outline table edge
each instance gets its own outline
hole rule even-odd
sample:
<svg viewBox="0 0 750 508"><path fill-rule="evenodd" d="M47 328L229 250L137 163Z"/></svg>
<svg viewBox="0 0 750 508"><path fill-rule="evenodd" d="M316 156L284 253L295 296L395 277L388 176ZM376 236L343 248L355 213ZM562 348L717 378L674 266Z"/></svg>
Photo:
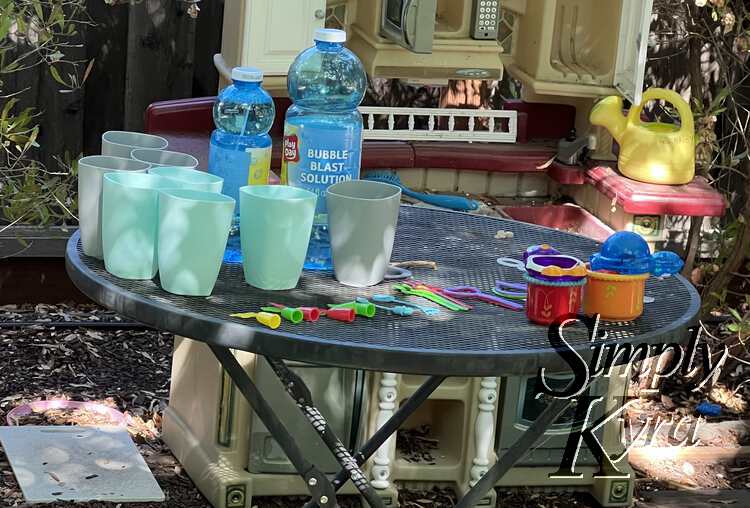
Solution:
<svg viewBox="0 0 750 508"><path fill-rule="evenodd" d="M327 339L312 341L308 337L246 324L227 321L195 313L175 306L154 301L120 287L94 274L83 264L77 248L80 234L77 230L68 241L65 256L66 271L74 284L83 293L97 303L152 327L205 343L283 359L336 367L419 375L441 375L457 377L476 377L514 375L534 375L542 365L550 372L571 370L568 364L552 347L534 350L512 349L491 355L495 358L489 363L487 351L456 351L449 354L441 350L392 349L385 352L373 345L363 344L359 345ZM678 279L692 293L690 308L683 318L662 328L620 343L666 343L687 341L687 328L697 324L700 300L697 290L679 274ZM325 351L335 347L345 347L349 353L348 361ZM591 356L590 346L584 344L574 348L587 362Z"/></svg>

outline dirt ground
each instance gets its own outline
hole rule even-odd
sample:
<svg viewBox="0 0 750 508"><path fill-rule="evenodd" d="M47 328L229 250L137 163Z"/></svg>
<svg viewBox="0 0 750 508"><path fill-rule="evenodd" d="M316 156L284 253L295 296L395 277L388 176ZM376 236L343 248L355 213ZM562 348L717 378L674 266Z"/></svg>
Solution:
<svg viewBox="0 0 750 508"><path fill-rule="evenodd" d="M161 415L168 401L172 338L170 334L130 329L93 330L84 328L54 327L53 323L84 321L122 323L122 318L97 306L38 305L0 307L0 424L4 425L7 412L18 405L33 400L57 398L99 401L131 414L133 424L128 428L137 446L166 495L166 502L131 505L143 508L161 507L202 508L210 506L191 481L160 438ZM695 485L681 485L671 480L661 481L651 478L638 478L636 498L647 500L650 492L663 489L706 487L733 488L750 488L750 464L734 463L717 468L711 465L662 464L660 471L676 468L684 475L689 472L699 479ZM578 495L498 490L498 507L517 508L562 507L586 507L597 506L587 496ZM402 491L400 502L403 508L428 508L454 505L456 495L449 490L434 489L430 491ZM23 499L7 460L0 448L0 507L24 507ZM639 411L669 412L693 402L676 387L665 400L644 404ZM253 506L260 508L288 508L302 506L303 498L253 498ZM424 439L425 429L418 429L417 436L429 443L424 451L406 434L398 438L418 460L429 460L430 439ZM85 424L85 415L36 415L37 420L24 423L65 424L71 417ZM76 506L91 508L109 507L124 508L127 504L94 503L76 504L59 502L43 506L57 507ZM361 506L356 498L343 498L339 504L345 507ZM33 326L13 327L10 322L38 322ZM735 416L746 413L747 407L739 405Z"/></svg>

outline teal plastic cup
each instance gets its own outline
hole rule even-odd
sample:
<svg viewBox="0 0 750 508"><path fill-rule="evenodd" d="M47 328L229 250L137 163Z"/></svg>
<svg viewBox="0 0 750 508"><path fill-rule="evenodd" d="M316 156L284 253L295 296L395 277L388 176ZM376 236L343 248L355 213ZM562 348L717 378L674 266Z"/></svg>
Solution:
<svg viewBox="0 0 750 508"><path fill-rule="evenodd" d="M259 185L240 187L240 230L245 280L252 286L267 290L284 290L296 287L301 274L313 224L317 195L303 189L280 185Z"/></svg>
<svg viewBox="0 0 750 508"><path fill-rule="evenodd" d="M181 167L163 166L157 166L149 169L148 173L157 175L167 179L179 182L179 188L207 192L221 193L224 180L222 178L203 171Z"/></svg>
<svg viewBox="0 0 750 508"><path fill-rule="evenodd" d="M175 183L156 175L141 173L106 173L103 177L102 208L102 237L105 267L108 272L123 279L152 279L158 271L157 248L157 240L159 216L158 209L159 191L174 188Z"/></svg>
<svg viewBox="0 0 750 508"><path fill-rule="evenodd" d="M162 288L171 293L189 296L209 296L212 292L220 270L235 208L235 200L222 194L211 192L179 189L162 191L159 195L158 252L158 263L159 277Z"/></svg>

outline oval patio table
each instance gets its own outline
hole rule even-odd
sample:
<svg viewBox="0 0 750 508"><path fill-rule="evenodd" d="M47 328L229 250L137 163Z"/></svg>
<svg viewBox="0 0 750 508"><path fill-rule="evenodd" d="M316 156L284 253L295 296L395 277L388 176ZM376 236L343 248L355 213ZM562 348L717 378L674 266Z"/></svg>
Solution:
<svg viewBox="0 0 750 508"><path fill-rule="evenodd" d="M65 257L68 274L79 289L96 302L130 318L176 334L207 343L306 482L313 498L306 506L337 507L335 493L349 477L372 506L383 506L359 468L448 376L475 377L535 374L541 366L551 371L570 371L570 366L548 342L548 328L529 323L524 313L476 302L471 312L442 311L437 317L398 317L381 312L373 319L359 318L351 325L323 318L316 323L285 324L273 331L253 322L230 317L233 313L255 311L273 301L292 307L315 306L352 301L355 297L392 292L388 283L362 290L340 286L330 274L305 272L295 290L277 292L258 290L245 283L241 264L224 263L211 297L184 297L162 291L157 280L124 280L107 273L102 261L83 255L77 232L70 240ZM525 223L491 217L417 207L402 206L392 261L435 260L439 269L415 270L414 277L427 284L444 287L468 285L490 290L498 279L511 282L523 282L520 271L496 264L497 257L520 257L528 246L547 242L567 254L587 260L599 244L585 237ZM350 454L331 431L314 406L306 386L283 364L286 359L331 366L430 376L420 389L406 401L357 453ZM701 300L692 285L680 275L663 279L649 278L645 292L655 300L645 305L644 315L631 322L601 323L608 336L603 343L659 344L687 342L689 327L695 325ZM306 460L268 403L230 353L231 348L263 355L343 468L332 482ZM458 506L474 506L571 403L570 399L553 399L536 421L461 500ZM584 358L591 358L591 343L586 330L573 327L565 340ZM497 231L513 232L512 238L495 239Z"/></svg>

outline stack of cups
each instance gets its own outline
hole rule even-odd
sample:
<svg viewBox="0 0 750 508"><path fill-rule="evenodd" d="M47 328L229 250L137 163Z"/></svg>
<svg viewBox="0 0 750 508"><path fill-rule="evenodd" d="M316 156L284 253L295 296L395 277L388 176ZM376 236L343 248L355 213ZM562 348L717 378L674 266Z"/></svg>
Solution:
<svg viewBox="0 0 750 508"><path fill-rule="evenodd" d="M175 294L202 296L210 295L217 280L234 210L234 200L221 194L223 183L221 178L194 169L199 163L192 155L166 151L168 143L164 138L140 133L109 131L102 136L102 155L79 159L79 227L84 254L104 260L105 268L114 275L126 279L151 279L159 272L162 288Z"/></svg>

